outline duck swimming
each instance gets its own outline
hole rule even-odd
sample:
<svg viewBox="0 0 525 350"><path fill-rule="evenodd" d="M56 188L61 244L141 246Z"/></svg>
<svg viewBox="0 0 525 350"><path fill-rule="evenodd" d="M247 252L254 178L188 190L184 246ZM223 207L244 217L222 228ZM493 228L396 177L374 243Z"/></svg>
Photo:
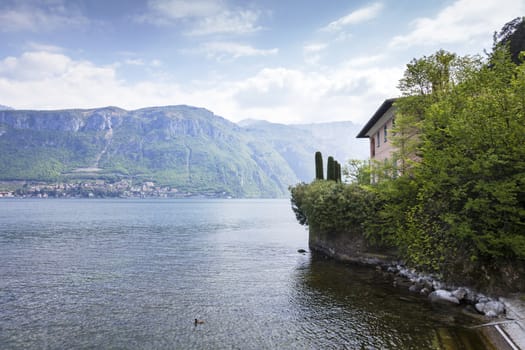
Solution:
<svg viewBox="0 0 525 350"><path fill-rule="evenodd" d="M204 320L200 320L196 318L194 322L195 325L202 324L206 323L205 322Z"/></svg>

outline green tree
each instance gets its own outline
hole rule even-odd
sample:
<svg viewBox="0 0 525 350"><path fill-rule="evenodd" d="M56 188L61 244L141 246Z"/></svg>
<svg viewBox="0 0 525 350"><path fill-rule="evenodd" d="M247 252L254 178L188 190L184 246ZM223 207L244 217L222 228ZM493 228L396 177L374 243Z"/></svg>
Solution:
<svg viewBox="0 0 525 350"><path fill-rule="evenodd" d="M419 197L423 211L439 208L434 220L468 249L471 259L518 258L525 260L525 149L522 144L525 133L525 69L514 65L507 50L499 47L492 55L491 64L482 68L473 76L429 109L424 124L425 133L423 158L417 179L422 185Z"/></svg>
<svg viewBox="0 0 525 350"><path fill-rule="evenodd" d="M441 273L447 278L460 276L462 283L485 286L495 283L505 284L512 279L525 288L523 272L525 268L525 149L523 143L525 132L525 65L515 65L509 45L496 45L486 60L476 57L462 58L443 52L411 62L400 84L405 95L395 103L397 110L393 139L401 149L391 163L370 166L382 180L371 185L365 180L367 173L359 162L350 163L354 170L346 170L354 183L350 186L331 182L325 182L297 187L298 207L311 226L327 232L342 230L357 230L348 223L355 219L369 243L395 246L407 262L421 269ZM364 218L357 216L361 205L367 205ZM406 163L398 177L396 165ZM329 179L334 179L329 166ZM346 191L352 191L353 195L346 196ZM357 206L349 205L355 200Z"/></svg>
<svg viewBox="0 0 525 350"><path fill-rule="evenodd" d="M404 97L398 99L394 104L396 110L395 115L395 125L392 131L392 143L396 150L394 155L400 172L405 174L418 164L421 158L421 146L422 122L429 107L451 92L454 87L464 81L480 68L481 62L480 57L461 57L443 50L441 50L430 56L424 56L419 59L413 59L408 65L398 86Z"/></svg>
<svg viewBox="0 0 525 350"><path fill-rule="evenodd" d="M316 180L324 180L323 165L322 153L319 151L318 150L315 154L315 162L316 176Z"/></svg>
<svg viewBox="0 0 525 350"><path fill-rule="evenodd" d="M301 224L310 226L310 230L331 234L340 233L360 233L364 231L366 221L373 216L374 211L377 199L375 193L355 184L349 185L332 181L315 181L309 184L299 184L290 188L292 200L292 207L297 218Z"/></svg>
<svg viewBox="0 0 525 350"><path fill-rule="evenodd" d="M342 173L346 182L352 183L356 183L360 185L370 185L371 181L371 177L370 164L368 160L351 159L347 163L342 170Z"/></svg>
<svg viewBox="0 0 525 350"><path fill-rule="evenodd" d="M338 182L342 182L341 170L341 166L339 162L337 161L335 161L335 181Z"/></svg>
<svg viewBox="0 0 525 350"><path fill-rule="evenodd" d="M375 187L381 199L376 219L366 227L370 238L390 242L398 246L407 261L422 268L443 273L448 276L470 270L472 281L482 280L484 276L473 277L476 271L485 271L503 262L525 260L525 147L521 144L525 133L525 67L514 65L508 47L496 47L485 64L475 61L462 74L462 80L438 96L410 96L400 104L423 112L418 121L419 130L417 147L418 165L394 181L380 183Z"/></svg>
<svg viewBox="0 0 525 350"><path fill-rule="evenodd" d="M333 157L331 156L329 156L327 160L327 180L330 180L335 181L335 162Z"/></svg>

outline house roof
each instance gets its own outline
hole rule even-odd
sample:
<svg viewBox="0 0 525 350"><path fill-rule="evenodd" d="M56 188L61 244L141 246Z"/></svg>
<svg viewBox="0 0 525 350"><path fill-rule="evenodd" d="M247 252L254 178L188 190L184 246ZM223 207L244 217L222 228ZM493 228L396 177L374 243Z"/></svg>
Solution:
<svg viewBox="0 0 525 350"><path fill-rule="evenodd" d="M356 137L357 138L368 138L367 134L369 131L378 121L390 107L392 107L393 103L398 99L396 98L391 98L385 100L370 119L365 125L361 131L360 131Z"/></svg>

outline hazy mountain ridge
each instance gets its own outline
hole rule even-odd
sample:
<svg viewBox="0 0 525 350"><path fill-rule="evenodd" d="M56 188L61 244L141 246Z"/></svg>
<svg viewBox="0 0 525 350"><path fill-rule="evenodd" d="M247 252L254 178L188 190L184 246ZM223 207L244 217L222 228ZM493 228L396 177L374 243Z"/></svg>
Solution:
<svg viewBox="0 0 525 350"><path fill-rule="evenodd" d="M334 156L339 162L343 163L350 159L368 159L368 140L360 140L355 138L362 127L349 121L337 122L302 124L281 124L260 120L249 119L239 122L248 132L256 137L267 140L287 162L299 179L303 181L310 181L315 177L314 166L314 154L317 150L322 152L325 163L328 156Z"/></svg>
<svg viewBox="0 0 525 350"><path fill-rule="evenodd" d="M313 177L313 153L323 147L316 141L322 138L313 136L317 127L324 128L323 124L315 126L294 126L268 123L236 124L214 114L206 109L181 105L179 106L155 107L129 111L114 107L49 111L9 110L0 110L0 180L24 180L69 181L83 178L116 180L126 178L137 182L148 181L171 186L182 192L188 192L196 194L227 195L239 197L277 197L287 195L287 187L299 181L310 181ZM354 139L356 133L352 131L347 137Z"/></svg>

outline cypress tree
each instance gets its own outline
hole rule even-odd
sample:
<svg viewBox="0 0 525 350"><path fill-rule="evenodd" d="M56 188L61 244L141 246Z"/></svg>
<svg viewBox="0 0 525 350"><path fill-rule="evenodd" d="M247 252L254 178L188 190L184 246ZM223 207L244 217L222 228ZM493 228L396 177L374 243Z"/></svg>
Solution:
<svg viewBox="0 0 525 350"><path fill-rule="evenodd" d="M315 154L315 164L316 176L316 180L324 180L323 165L322 155L320 151L317 151Z"/></svg>
<svg viewBox="0 0 525 350"><path fill-rule="evenodd" d="M335 161L335 181L337 182L341 182L341 166L339 162L337 161Z"/></svg>
<svg viewBox="0 0 525 350"><path fill-rule="evenodd" d="M334 158L331 156L329 156L327 162L327 180L335 180Z"/></svg>

